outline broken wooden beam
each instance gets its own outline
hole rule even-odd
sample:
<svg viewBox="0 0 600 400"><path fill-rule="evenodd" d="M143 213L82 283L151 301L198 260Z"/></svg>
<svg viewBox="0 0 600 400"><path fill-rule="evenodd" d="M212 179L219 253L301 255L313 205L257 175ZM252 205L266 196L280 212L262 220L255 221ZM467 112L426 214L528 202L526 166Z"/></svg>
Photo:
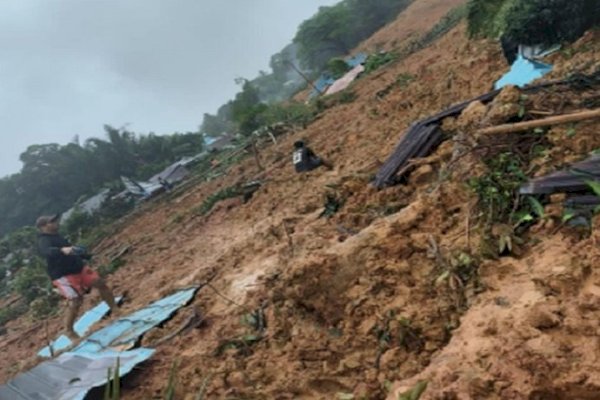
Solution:
<svg viewBox="0 0 600 400"><path fill-rule="evenodd" d="M594 110L589 110L568 114L561 115L530 121L500 125L479 130L478 134L483 135L487 135L509 133L513 133L531 130L532 129L552 126L600 118L600 109L596 109Z"/></svg>

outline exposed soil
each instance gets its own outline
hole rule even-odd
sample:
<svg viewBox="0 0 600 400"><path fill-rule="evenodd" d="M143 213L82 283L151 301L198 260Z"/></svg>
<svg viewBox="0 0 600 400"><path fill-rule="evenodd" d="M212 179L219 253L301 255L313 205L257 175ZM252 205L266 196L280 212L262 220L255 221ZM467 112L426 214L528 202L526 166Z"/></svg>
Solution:
<svg viewBox="0 0 600 400"><path fill-rule="evenodd" d="M260 152L268 173L259 174L251 156L232 168L226 176L192 187L184 195L156 200L118 226L116 233L99 247L101 257L126 243L132 245L124 266L108 279L118 294L126 290L131 300L124 305L126 311L137 309L179 287L211 281L199 291L191 306L181 310L174 319L144 337L141 345L149 345L176 329L196 308L206 323L159 346L155 356L124 380L124 400L161 398L173 362L178 359L178 398L191 399L206 382L208 399L336 399L352 393L356 399L393 399L422 379L430 382L423 399L600 399L600 372L597 360L600 332L600 277L593 267L600 257L596 235L559 227L552 210L561 204L548 205L548 220L528 230L520 256L485 259L479 246L484 234L476 196L464 182L485 170L482 154L468 149L473 143L498 145L496 138L479 138L474 132L482 126L510 121L519 112L520 92L509 88L491 105L473 104L458 118L444 122L448 140L412 174L407 184L377 191L368 182L411 122L488 91L507 68L497 43L468 40L462 24L428 48L362 78L350 87L358 96L353 102L332 107L304 131L290 134ZM539 175L581 158L600 145L597 121L576 125L576 135L567 134L568 127L557 127L548 132L549 151L531 161L531 175ZM0 372L3 381L35 363L34 353L46 341L45 325L21 319L8 324L8 335L2 335ZM401 17L364 44L395 47L413 33L406 21L428 21L430 15L442 16L458 1L418 0ZM567 52L554 55L555 79L574 71L590 72L600 66L598 34L590 33ZM526 109L567 113L598 97L598 92L568 90L554 92L544 91L528 97ZM235 198L218 203L206 217L189 212L215 191L258 176L267 180L247 203ZM335 164L333 171L322 169L300 175L294 172L289 159L293 141L305 137L315 151ZM319 218L328 194L345 201L339 212L330 218ZM267 327L248 324L248 315L260 309ZM59 318L47 322L48 335L54 336L60 329ZM397 77L411 75L410 81L397 85ZM86 306L98 300L88 296Z"/></svg>

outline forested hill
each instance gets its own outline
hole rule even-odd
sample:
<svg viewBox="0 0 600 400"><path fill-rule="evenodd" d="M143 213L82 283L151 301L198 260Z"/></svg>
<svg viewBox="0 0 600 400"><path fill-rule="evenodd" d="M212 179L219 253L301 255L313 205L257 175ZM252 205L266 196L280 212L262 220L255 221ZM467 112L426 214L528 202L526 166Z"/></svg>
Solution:
<svg viewBox="0 0 600 400"><path fill-rule="evenodd" d="M166 136L148 135L135 135L134 133L105 126L107 139L90 138L81 145L76 137L73 142L63 145L54 143L29 146L20 156L23 166L20 172L4 178L0 182L0 230L0 234L4 234L24 225L31 225L40 214L66 211L82 196L92 194L105 185L118 185L120 175L138 178L147 178L162 169L165 165L182 157L199 153L203 147L203 137L198 133L175 134Z"/></svg>
<svg viewBox="0 0 600 400"><path fill-rule="evenodd" d="M320 8L317 14L300 25L292 42L278 53L272 56L269 64L272 72L261 71L258 77L252 80L240 79L241 91L234 99L221 106L215 115L205 113L200 131L214 137L232 131L246 120L255 119L253 115L247 115L247 105L241 104L251 96L253 101L268 104L288 99L299 90L306 86L306 82L299 72L313 79L324 70L331 59L348 55L350 51L380 28L396 18L398 14L411 4L412 0L344 0L333 6Z"/></svg>

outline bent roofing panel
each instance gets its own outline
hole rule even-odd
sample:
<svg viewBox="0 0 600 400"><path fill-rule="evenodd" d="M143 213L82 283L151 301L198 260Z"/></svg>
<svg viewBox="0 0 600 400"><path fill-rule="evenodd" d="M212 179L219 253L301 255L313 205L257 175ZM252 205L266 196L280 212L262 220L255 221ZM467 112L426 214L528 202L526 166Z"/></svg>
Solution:
<svg viewBox="0 0 600 400"><path fill-rule="evenodd" d="M106 302L102 302L84 313L77 321L74 325L74 329L77 334L82 337L86 334L91 327L93 325L99 321L107 314L110 309ZM52 348L54 352L64 350L72 344L71 340L66 335L60 335L57 339L52 342ZM48 345L38 352L38 355L46 358L51 357L51 353ZM121 303L122 297L118 297L114 299L117 303Z"/></svg>
<svg viewBox="0 0 600 400"><path fill-rule="evenodd" d="M131 348L139 336L166 320L177 310L188 303L193 297L199 287L194 287L181 290L169 296L155 302L125 317L121 318L114 323L95 332L85 339L77 346L74 348L73 352L101 352L112 347L120 349L124 349Z"/></svg>
<svg viewBox="0 0 600 400"><path fill-rule="evenodd" d="M53 360L49 360L22 374L0 387L0 400L83 400L91 388L102 386L107 382L108 368L114 369L119 358L119 376L123 376L130 372L136 365L146 360L154 353L154 349L140 348L132 351L122 352L107 351L101 354L83 354L65 353Z"/></svg>

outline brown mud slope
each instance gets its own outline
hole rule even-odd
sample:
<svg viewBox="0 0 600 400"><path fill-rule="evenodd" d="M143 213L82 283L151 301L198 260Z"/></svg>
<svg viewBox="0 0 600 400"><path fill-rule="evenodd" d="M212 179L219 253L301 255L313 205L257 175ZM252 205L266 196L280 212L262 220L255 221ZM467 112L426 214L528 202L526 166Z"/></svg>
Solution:
<svg viewBox="0 0 600 400"><path fill-rule="evenodd" d="M177 288L212 279L173 320L145 336L141 344L150 345L176 330L195 311L204 317L204 325L185 331L157 347L155 356L124 380L124 400L161 398L174 360L179 360L177 398L190 399L205 385L207 399L321 399L354 398L382 399L425 378L431 383L423 398L567 398L591 394L600 376L596 366L598 294L593 266L597 255L592 238L580 239L577 232L540 225L523 248L523 256L484 262L479 250L482 227L473 192L465 184L467 178L485 172L481 152L471 151L475 140L484 148L502 149L503 144L470 135L481 124L501 123L519 113L520 94L508 91L489 107L473 105L462 117L444 123L450 138L413 173L407 185L376 191L367 182L395 146L400 134L415 120L487 91L506 68L497 44L467 41L463 24L426 49L357 81L351 88L358 97L351 103L334 105L304 131L287 136L261 152L265 183L247 204L235 199L219 202L207 216L197 216L191 211L217 190L257 177L257 168L250 157L231 169L226 176L192 188L183 195L156 201L131 219L98 249L132 245L126 264L109 279L118 292L128 291L130 298L125 311L136 309ZM4 380L35 362L33 353L45 340L44 326L20 320L10 324L1 344L0 370ZM547 135L552 146L545 156L531 160L531 174L539 174L600 146L593 122L579 125L575 136L566 134L567 128L555 128ZM293 141L306 137L314 149L335 164L333 172L322 169L303 175L294 174L289 158ZM579 107L578 98L594 99L593 94L565 92L535 94L526 100L528 109L569 111ZM571 70L590 69L598 51L597 36L591 36L577 47L571 59L555 56L561 78ZM332 218L319 218L327 193L345 202ZM58 317L47 324L51 335L61 329ZM397 78L409 74L413 78L399 85Z"/></svg>
<svg viewBox="0 0 600 400"><path fill-rule="evenodd" d="M525 235L526 240L519 257L507 257L482 262L479 269L479 283L486 290L474 298L447 346L430 359L430 364L420 374L395 384L388 400L394 400L421 381L429 381L428 389L420 399L600 399L600 369L598 362L600 339L600 274L597 270L600 253L598 249L598 217L593 219L591 231L561 226L563 196L556 195L545 208L546 220L532 227ZM488 107L474 103L457 120L447 121L446 128L462 132L455 139L455 152L464 152L464 141L487 147L486 158L495 146L514 150L523 139L524 133L488 138L476 137L476 129L494 123L502 123L516 116L524 100L516 89L507 89ZM600 123L592 121L571 126L551 128L545 135L547 150L530 160L528 173L533 176L540 176L570 163L587 157L590 152L600 147L600 138L597 134ZM540 111L567 112L598 106L600 90L572 89L542 91L527 98L524 104L526 109ZM573 47L574 56L566 58L564 54L555 56L556 68L550 78L563 77L574 72L594 72L600 67L600 35L589 33ZM462 176L460 170L469 167L473 172L484 168L475 153L464 153L461 163L441 188ZM476 218L472 226L477 235ZM493 229L500 233L503 227L497 226ZM451 243L453 249L461 244Z"/></svg>
<svg viewBox="0 0 600 400"><path fill-rule="evenodd" d="M418 39L421 35L425 33L430 29L444 16L451 10L456 7L466 3L466 0L448 0L444 1L434 0L421 0L413 3L392 23L384 27L362 43L356 50L372 52L381 50L384 51L391 51L400 48L412 40Z"/></svg>

